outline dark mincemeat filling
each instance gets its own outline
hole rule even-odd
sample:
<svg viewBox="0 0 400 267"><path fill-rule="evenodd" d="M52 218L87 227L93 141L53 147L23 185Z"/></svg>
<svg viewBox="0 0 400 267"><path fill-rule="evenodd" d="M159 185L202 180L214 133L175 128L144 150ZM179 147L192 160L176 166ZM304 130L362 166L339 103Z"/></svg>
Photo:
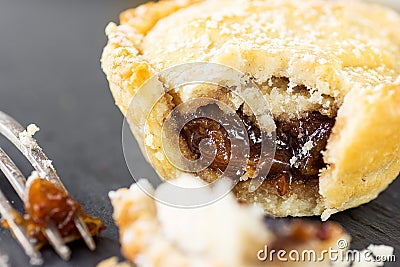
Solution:
<svg viewBox="0 0 400 267"><path fill-rule="evenodd" d="M279 194L284 195L289 191L289 186L292 182L299 181L308 181L314 179L318 179L319 170L325 166L321 153L325 148L333 126L336 119L320 114L318 111L305 114L302 119L293 119L285 121L275 121L276 125L276 150L274 159L269 173L266 179L275 180ZM209 167L218 174L222 174L225 170L229 162L231 150L231 144L228 133L220 123L208 118L201 116L202 112L209 112L213 110L217 111L218 106L214 104L199 108L197 113L201 115L188 122L181 131L181 137L184 138L192 154L193 158L199 158L200 154L199 145L201 140L209 138L209 142L213 142L216 147L216 155L214 160ZM250 147L250 151L249 155L245 155L248 160L248 166L242 167L242 173L256 168L258 164L258 160L261 150L261 132L251 116L244 115L241 107L236 113L246 127ZM222 125L226 123L234 123L237 116L228 115L222 121ZM235 131L236 127L233 127L232 134L239 137L242 135L240 130ZM305 148L306 142L310 147ZM292 165L290 162L293 157L296 161L292 160Z"/></svg>

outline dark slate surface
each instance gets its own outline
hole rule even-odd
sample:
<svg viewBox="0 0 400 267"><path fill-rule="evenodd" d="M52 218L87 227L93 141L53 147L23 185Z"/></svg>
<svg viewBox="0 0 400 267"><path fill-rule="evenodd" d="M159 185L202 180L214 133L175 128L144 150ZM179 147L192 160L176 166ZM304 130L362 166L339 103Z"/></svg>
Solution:
<svg viewBox="0 0 400 267"><path fill-rule="evenodd" d="M0 0L0 109L12 115L25 126L33 121L43 129L36 137L48 156L54 160L54 164L70 193L85 206L88 213L101 217L109 228L97 239L98 250L90 253L80 241L71 245L73 253L71 262L61 262L51 249L44 249L45 266L93 266L101 260L119 254L118 232L111 219L112 209L107 196L108 191L131 184L132 180L124 161L121 144L122 117L113 102L103 74L100 69L99 59L102 48L106 41L104 29L108 21L117 20L118 13L127 8L137 5L140 1L74 0L65 1L57 0ZM399 228L400 216L400 179L374 202L333 216L333 220L341 222L353 237L353 248L362 249L371 243L393 245L400 261L400 232ZM12 266L27 266L27 259L21 249L6 230L0 229L0 249L10 255ZM26 175L32 170L27 163L7 141L0 137L0 144L15 160ZM17 199L1 174L0 183L2 190L7 191L7 196L20 207ZM146 173L146 168L140 172Z"/></svg>

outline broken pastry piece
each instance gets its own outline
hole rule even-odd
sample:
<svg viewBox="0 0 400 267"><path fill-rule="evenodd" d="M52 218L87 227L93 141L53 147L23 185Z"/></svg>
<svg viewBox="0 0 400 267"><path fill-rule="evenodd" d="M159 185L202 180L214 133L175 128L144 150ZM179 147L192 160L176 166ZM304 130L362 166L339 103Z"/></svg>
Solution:
<svg viewBox="0 0 400 267"><path fill-rule="evenodd" d="M400 170L400 62L400 14L387 8L357 1L289 0L248 0L168 0L148 4L123 12L120 17L121 25L111 23L106 30L109 40L102 56L102 67L107 76L116 103L126 117L146 157L162 178L171 179L178 177L182 171L168 161L161 142L163 122L177 105L199 97L218 99L236 111L247 128L251 145L248 166L242 166L248 172L233 190L240 201L260 203L266 212L278 216L297 216L320 215L325 219L333 213L361 205L374 199L396 178ZM169 67L190 62L212 62L235 68L256 83L262 93L268 100L276 127L276 151L272 167L263 184L253 193L249 188L259 152L258 137L263 130L243 101L230 92L214 86L186 86L165 94L148 114L142 114L140 106L130 107L131 100L146 81ZM199 118L188 123L181 131L180 145L184 155L191 160L200 158L199 143L210 137L217 146L216 158L206 170L194 173L208 182L217 179L227 166L230 155L230 141L225 130L208 119ZM174 83L164 77L158 81L167 89ZM137 122L146 120L146 128ZM153 92L150 88L148 95L149 100Z"/></svg>
<svg viewBox="0 0 400 267"><path fill-rule="evenodd" d="M170 193L164 183L155 190L146 180L140 180L137 184L133 184L130 189L125 188L109 194L114 208L114 219L120 231L120 239L123 255L139 267L149 266L158 267L167 267L172 266L181 267L204 266L235 267L278 266L308 266L310 260L289 261L285 262L276 258L276 254L271 257L268 251L276 250L295 251L301 254L303 250L314 250L317 256L324 250L335 249L338 239L349 240L347 235L340 226L334 223L314 223L298 220L289 223L275 222L269 226L265 223L262 210L253 206L239 204L231 193L218 201L203 207L191 209L185 209L168 206L156 200L161 195ZM177 179L174 184L180 186L195 185L200 186L205 183L186 175ZM319 261L313 262L313 266L331 266L327 257ZM214 194L211 188L209 194Z"/></svg>
<svg viewBox="0 0 400 267"><path fill-rule="evenodd" d="M39 177L37 173L33 172L27 183L27 197L24 202L26 214L22 215L15 211L14 217L16 223L23 226L28 236L36 241L36 247L39 249L49 243L44 233L44 229L48 226L50 222L54 223L62 238L67 242L71 242L80 239L81 235L75 225L74 220L76 216L81 216L87 226L89 231L92 236L98 236L105 228L103 222L98 218L87 215L84 211L82 206L75 200L70 197L64 190L52 182ZM8 228L7 220L2 222L3 227Z"/></svg>
<svg viewBox="0 0 400 267"><path fill-rule="evenodd" d="M132 266L134 265L128 262L119 262L117 257L112 257L107 259L106 259L101 262L96 266L99 267L134 267L136 266Z"/></svg>

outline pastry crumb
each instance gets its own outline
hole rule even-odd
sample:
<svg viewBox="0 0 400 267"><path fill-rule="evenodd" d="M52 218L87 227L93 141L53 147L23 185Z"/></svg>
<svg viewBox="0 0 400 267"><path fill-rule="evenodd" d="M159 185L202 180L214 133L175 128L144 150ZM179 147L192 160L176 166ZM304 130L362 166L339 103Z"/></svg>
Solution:
<svg viewBox="0 0 400 267"><path fill-rule="evenodd" d="M367 249L372 252L375 256L381 256L379 257L385 256L383 257L388 257L392 256L394 252L394 248L390 246L382 245L378 245L370 244Z"/></svg>
<svg viewBox="0 0 400 267"><path fill-rule="evenodd" d="M33 139L33 135L35 135L40 129L37 125L33 124L29 124L31 125L28 125L27 129L22 132L20 132L18 137L19 137L20 142L25 146L32 148L36 147L37 145L36 141Z"/></svg>
<svg viewBox="0 0 400 267"><path fill-rule="evenodd" d="M36 124L31 124L27 126L27 131L30 136L32 136L37 133L40 129Z"/></svg>
<svg viewBox="0 0 400 267"><path fill-rule="evenodd" d="M125 261L126 262L119 262L118 258L116 257L112 257L108 259L106 259L100 262L97 266L98 267L134 267L134 265L129 262Z"/></svg>
<svg viewBox="0 0 400 267"><path fill-rule="evenodd" d="M358 261L354 260L352 265L350 266L355 267L376 267L383 266L385 265L385 261L393 256L394 248L389 246L383 245L376 245L370 244L367 249L365 249L361 251L359 251L360 257ZM370 254L372 253L373 255Z"/></svg>
<svg viewBox="0 0 400 267"><path fill-rule="evenodd" d="M325 209L321 215L321 220L324 221L328 220L331 215L338 212L338 210L336 209Z"/></svg>

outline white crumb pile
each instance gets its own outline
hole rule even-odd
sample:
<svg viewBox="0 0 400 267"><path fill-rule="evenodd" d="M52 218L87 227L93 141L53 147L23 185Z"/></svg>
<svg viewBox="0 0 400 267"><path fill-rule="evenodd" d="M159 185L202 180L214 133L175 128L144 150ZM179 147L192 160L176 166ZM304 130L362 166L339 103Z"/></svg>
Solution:
<svg viewBox="0 0 400 267"><path fill-rule="evenodd" d="M387 259L394 255L393 252L394 252L394 248L389 246L383 245L376 245L370 244L367 249L360 252L363 257L359 261L355 261L352 266L353 267L373 267L384 266L385 262L386 261L381 259L383 258ZM366 253L371 252L376 260L375 261L371 261L371 257L368 257Z"/></svg>
<svg viewBox="0 0 400 267"><path fill-rule="evenodd" d="M20 133L19 132L19 136L18 136L21 143L25 146L29 148L33 148L37 146L37 144L33 137L40 129L36 124L32 124L28 125L27 129Z"/></svg>
<svg viewBox="0 0 400 267"><path fill-rule="evenodd" d="M365 249L360 251L352 250L352 257L348 257L341 261L333 262L331 267L377 267L384 266L386 262L396 262L396 258L394 254L394 248L390 246L382 245L377 245L371 244Z"/></svg>
<svg viewBox="0 0 400 267"><path fill-rule="evenodd" d="M378 245L370 244L367 249L371 251L375 256L383 256L388 257L394 255L394 248L389 246L383 245Z"/></svg>

